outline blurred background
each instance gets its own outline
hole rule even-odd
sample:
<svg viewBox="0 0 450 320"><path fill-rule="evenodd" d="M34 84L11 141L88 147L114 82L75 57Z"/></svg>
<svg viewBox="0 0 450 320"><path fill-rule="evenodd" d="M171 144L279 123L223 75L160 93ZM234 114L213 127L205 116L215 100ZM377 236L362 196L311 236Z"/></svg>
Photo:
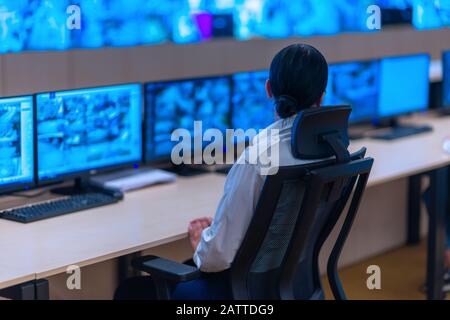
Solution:
<svg viewBox="0 0 450 320"><path fill-rule="evenodd" d="M419 30L442 28L450 25L450 1L442 0L303 0L299 1L283 0L167 0L157 1L135 0L5 0L0 2L0 29L0 53L42 50L62 50L78 48L91 48L116 47L170 43L184 44L202 42L224 37L245 40L256 38L283 38L295 36L335 35L341 33L369 31L366 25L366 10L369 5L378 5L386 12L384 23L407 23ZM78 5L81 9L82 30L73 33L66 26L67 15L66 10L71 5Z"/></svg>
<svg viewBox="0 0 450 320"><path fill-rule="evenodd" d="M428 52L437 60L450 39L447 29L450 24L450 0L189 0L156 0L0 0L0 95L6 96L53 90L131 82L140 82L232 73L266 69L274 53L281 47L293 42L306 41L324 51L329 62L347 61L378 58L382 56ZM381 8L381 30L368 28L368 7L375 4ZM73 25L73 17L78 17L78 28Z"/></svg>

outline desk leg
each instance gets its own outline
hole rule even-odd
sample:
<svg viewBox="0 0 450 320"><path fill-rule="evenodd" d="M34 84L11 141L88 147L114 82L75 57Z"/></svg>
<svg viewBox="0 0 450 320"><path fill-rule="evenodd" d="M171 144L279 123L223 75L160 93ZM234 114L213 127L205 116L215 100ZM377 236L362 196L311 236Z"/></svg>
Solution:
<svg viewBox="0 0 450 320"><path fill-rule="evenodd" d="M421 181L422 175L420 174L409 177L408 186L408 204L407 239L407 245L413 245L418 244L420 240L420 224L421 202Z"/></svg>
<svg viewBox="0 0 450 320"><path fill-rule="evenodd" d="M49 300L49 286L47 280L41 279L43 280L37 280L31 281L0 290L0 296L10 299L15 300Z"/></svg>
<svg viewBox="0 0 450 320"><path fill-rule="evenodd" d="M49 284L48 280L44 279L40 279L35 281L35 300L48 300L50 299L49 294Z"/></svg>
<svg viewBox="0 0 450 320"><path fill-rule="evenodd" d="M445 241L446 231L446 227L445 223L448 194L448 178L447 180L448 167L433 170L430 175L430 205L429 220L428 243L427 272L427 299L440 299L445 298L442 291L444 268L444 256L446 248Z"/></svg>
<svg viewBox="0 0 450 320"><path fill-rule="evenodd" d="M35 300L35 286L34 281L29 281L24 283L10 287L0 290L0 296L10 299L15 300Z"/></svg>
<svg viewBox="0 0 450 320"><path fill-rule="evenodd" d="M135 270L131 265L131 261L141 256L141 252L136 252L138 253L133 253L128 255L122 256L118 258L118 282L120 283L126 279L132 277L140 276L141 275L139 271Z"/></svg>

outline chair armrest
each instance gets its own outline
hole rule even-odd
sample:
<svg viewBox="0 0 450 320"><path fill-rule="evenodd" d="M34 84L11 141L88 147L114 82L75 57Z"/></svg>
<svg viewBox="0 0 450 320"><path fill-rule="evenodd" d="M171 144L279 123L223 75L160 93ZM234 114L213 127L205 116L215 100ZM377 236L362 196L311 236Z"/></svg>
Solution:
<svg viewBox="0 0 450 320"><path fill-rule="evenodd" d="M173 282L184 282L192 280L199 278L201 274L200 270L196 268L191 266L155 256L144 256L136 259L132 261L132 266L137 269L151 274L153 277L166 280Z"/></svg>

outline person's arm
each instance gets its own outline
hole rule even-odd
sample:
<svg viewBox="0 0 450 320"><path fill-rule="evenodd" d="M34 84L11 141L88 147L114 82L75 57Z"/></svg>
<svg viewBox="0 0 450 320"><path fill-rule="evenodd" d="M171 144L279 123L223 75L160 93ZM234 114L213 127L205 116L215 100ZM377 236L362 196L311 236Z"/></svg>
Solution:
<svg viewBox="0 0 450 320"><path fill-rule="evenodd" d="M255 166L247 164L236 164L229 173L225 185L224 194L220 202L214 219L211 226L203 230L193 258L197 266L204 272L219 272L229 268L241 244L247 230L255 209L264 180L264 177L260 175Z"/></svg>

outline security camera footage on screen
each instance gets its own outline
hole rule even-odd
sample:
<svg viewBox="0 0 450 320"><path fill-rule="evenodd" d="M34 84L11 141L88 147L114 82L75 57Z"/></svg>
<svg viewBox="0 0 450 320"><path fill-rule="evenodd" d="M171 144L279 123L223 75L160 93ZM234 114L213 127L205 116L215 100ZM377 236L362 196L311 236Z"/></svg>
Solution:
<svg viewBox="0 0 450 320"><path fill-rule="evenodd" d="M85 48L116 47L163 43L171 41L177 43L196 43L218 37L234 37L242 41L256 37L281 38L296 36L331 35L343 32L359 32L370 31L367 27L367 7L376 4L383 8L413 9L413 24L420 29L438 28L450 25L450 0L271 0L126 0L2 0L0 4L0 53L33 50L64 50L72 48ZM72 11L66 12L70 5L78 5L79 26L73 24Z"/></svg>
<svg viewBox="0 0 450 320"><path fill-rule="evenodd" d="M378 98L379 87L378 78L379 65L377 61L369 61L365 62L356 62L336 64L329 66L329 79L323 104L326 106L331 105L335 105L348 104L352 106L352 112L350 116L350 122L356 122L373 119L377 117Z"/></svg>
<svg viewBox="0 0 450 320"><path fill-rule="evenodd" d="M220 78L200 79L172 82L155 83L147 84L146 88L147 110L147 138L146 157L148 160L160 158L166 158L170 157L173 146L178 142L171 142L171 136L173 131L180 128L190 130L192 139L194 139L194 121L202 121L202 131L212 128L221 130L223 133L229 126L230 92L230 82L228 77L218 77Z"/></svg>
<svg viewBox="0 0 450 320"><path fill-rule="evenodd" d="M378 60L333 64L329 66L329 77L324 102L325 106L344 104L351 104L352 112L350 116L350 122L355 123L376 119L394 117L413 112L424 111L428 106L429 83L429 67L430 59L427 54L388 57Z"/></svg>
<svg viewBox="0 0 450 320"><path fill-rule="evenodd" d="M232 77L233 81L232 112L232 127L236 129L241 129L246 130L251 128L257 130L265 128L275 121L275 113L273 101L267 97L266 93L265 84L269 76L268 71L260 71L258 72L248 72L236 74Z"/></svg>
<svg viewBox="0 0 450 320"><path fill-rule="evenodd" d="M32 97L21 97L17 98L6 98L0 99L0 188L10 185L21 183L29 183L33 181L34 170L33 153L33 103Z"/></svg>
<svg viewBox="0 0 450 320"><path fill-rule="evenodd" d="M38 165L39 180L46 180L99 168L114 166L141 160L141 118L140 85L129 85L39 94L36 99L37 103Z"/></svg>

